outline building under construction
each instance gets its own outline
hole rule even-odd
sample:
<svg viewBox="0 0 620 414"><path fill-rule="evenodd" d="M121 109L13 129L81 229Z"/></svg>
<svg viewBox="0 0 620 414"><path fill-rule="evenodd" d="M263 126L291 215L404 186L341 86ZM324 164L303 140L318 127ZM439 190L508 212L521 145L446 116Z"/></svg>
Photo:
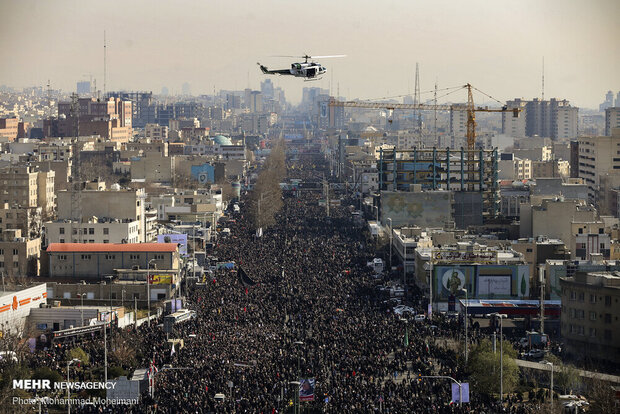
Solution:
<svg viewBox="0 0 620 414"><path fill-rule="evenodd" d="M380 190L387 191L451 190L454 194L454 205L455 221L460 221L457 217L480 216L484 219L495 218L499 212L499 205L498 156L497 149L489 150L469 150L463 149L455 151L448 149L419 149L415 148L404 150L381 150L378 166ZM470 221L466 217L463 224Z"/></svg>

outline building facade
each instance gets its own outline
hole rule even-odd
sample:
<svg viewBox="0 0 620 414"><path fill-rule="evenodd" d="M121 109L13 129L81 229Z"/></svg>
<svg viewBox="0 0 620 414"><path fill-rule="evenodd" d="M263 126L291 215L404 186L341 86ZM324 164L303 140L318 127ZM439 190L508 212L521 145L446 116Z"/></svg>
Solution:
<svg viewBox="0 0 620 414"><path fill-rule="evenodd" d="M578 272L573 277L560 277L560 283L562 295L561 332L567 353L577 358L586 358L615 363L620 363L620 332L617 328L620 322L620 275L616 272Z"/></svg>

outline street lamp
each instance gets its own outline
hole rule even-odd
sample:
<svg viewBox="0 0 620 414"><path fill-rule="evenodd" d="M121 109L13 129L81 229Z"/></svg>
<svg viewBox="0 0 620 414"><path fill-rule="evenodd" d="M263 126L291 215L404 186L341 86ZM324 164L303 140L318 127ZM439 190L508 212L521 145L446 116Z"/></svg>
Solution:
<svg viewBox="0 0 620 414"><path fill-rule="evenodd" d="M81 301L81 325L83 328L84 324L84 316L83 299L84 293L78 293L77 296L80 297Z"/></svg>
<svg viewBox="0 0 620 414"><path fill-rule="evenodd" d="M71 382L70 381L69 371L70 369L70 365L76 362L80 362L80 360L76 358L73 359L67 362L67 383ZM70 399L70 393L71 387L67 387L67 401L68 413L70 414L70 404L71 406Z"/></svg>
<svg viewBox="0 0 620 414"><path fill-rule="evenodd" d="M388 274L391 273L392 265L392 253L393 235L393 231L392 220L389 216L387 219L388 222L389 220L390 228L390 248L389 265L389 267L390 265Z"/></svg>
<svg viewBox="0 0 620 414"><path fill-rule="evenodd" d="M295 414L299 414L299 386L300 382L298 381L294 381L290 383L296 382L297 383L296 394L295 392L296 397ZM301 353L297 352L297 360L298 364L297 368L298 380L301 375L300 368L300 354ZM304 342L300 341L296 341L292 344L300 346L304 345Z"/></svg>
<svg viewBox="0 0 620 414"><path fill-rule="evenodd" d="M300 381L289 381L289 385L293 385L294 395L295 395L294 400L295 400L294 411L295 414L298 414L299 396L299 389Z"/></svg>
<svg viewBox="0 0 620 414"><path fill-rule="evenodd" d="M503 402L503 319L508 317L507 315L498 313L491 313L486 316L497 316L500 320L500 402L504 403Z"/></svg>
<svg viewBox="0 0 620 414"><path fill-rule="evenodd" d="M553 363L548 361L541 361L540 363L545 365L549 365L551 368L550 390L551 406L551 412L553 412L553 396L554 380L553 382L554 367Z"/></svg>
<svg viewBox="0 0 620 414"><path fill-rule="evenodd" d="M146 282L147 288L147 323L150 328L150 277L150 273L151 263L155 262L155 259L152 259L148 261L147 266L147 278Z"/></svg>
<svg viewBox="0 0 620 414"><path fill-rule="evenodd" d="M468 293L467 289L463 288L462 287L461 291L464 292L466 300L465 305L465 362L467 365L468 359Z"/></svg>

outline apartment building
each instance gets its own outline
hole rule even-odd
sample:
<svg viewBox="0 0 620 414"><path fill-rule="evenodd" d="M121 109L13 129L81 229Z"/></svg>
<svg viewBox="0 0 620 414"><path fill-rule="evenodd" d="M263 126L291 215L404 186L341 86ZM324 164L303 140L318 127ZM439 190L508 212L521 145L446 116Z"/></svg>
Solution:
<svg viewBox="0 0 620 414"><path fill-rule="evenodd" d="M145 136L147 139L161 141L167 141L169 134L169 126L161 126L157 124L150 123L145 125Z"/></svg>
<svg viewBox="0 0 620 414"><path fill-rule="evenodd" d="M620 360L620 332L617 328L620 323L620 275L617 271L611 272L577 272L573 277L560 277L562 309L561 316L561 332L567 353L578 358L589 358L619 364Z"/></svg>
<svg viewBox="0 0 620 414"><path fill-rule="evenodd" d="M9 277L20 277L24 276L31 277L35 277L39 275L39 262L41 246L41 238L28 239L22 236L21 230L17 229L11 229L3 232L0 236L0 272Z"/></svg>
<svg viewBox="0 0 620 414"><path fill-rule="evenodd" d="M589 189L589 197L591 202L597 202L597 193L599 189L601 176L607 173L611 174L620 172L620 128L613 128L610 136L586 137L580 137L578 140L578 173L579 178L583 178Z"/></svg>
<svg viewBox="0 0 620 414"><path fill-rule="evenodd" d="M612 130L614 128L620 128L620 107L616 106L617 107L612 107L605 109L605 136L611 136Z"/></svg>
<svg viewBox="0 0 620 414"><path fill-rule="evenodd" d="M114 275L118 269L148 269L151 262L151 267L160 270L170 270L178 272L180 268L180 257L177 244L169 243L106 244L91 243L53 243L48 246L47 251L49 258L49 277L69 277L78 279L93 278L100 279L107 275Z"/></svg>

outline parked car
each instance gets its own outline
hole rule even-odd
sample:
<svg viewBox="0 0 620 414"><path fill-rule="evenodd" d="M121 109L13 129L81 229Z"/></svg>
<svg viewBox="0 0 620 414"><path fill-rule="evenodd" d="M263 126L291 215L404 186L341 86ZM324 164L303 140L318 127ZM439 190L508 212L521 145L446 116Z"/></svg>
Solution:
<svg viewBox="0 0 620 414"><path fill-rule="evenodd" d="M543 350L537 349L533 349L524 354L525 358L525 359L532 360L538 360L544 357L545 353Z"/></svg>
<svg viewBox="0 0 620 414"><path fill-rule="evenodd" d="M414 319L415 321L420 322L425 320L426 319L426 315L422 314L419 314L414 317Z"/></svg>
<svg viewBox="0 0 620 414"><path fill-rule="evenodd" d="M519 340L519 345L523 348L527 348L529 345L529 339L525 337L524 337Z"/></svg>
<svg viewBox="0 0 620 414"><path fill-rule="evenodd" d="M399 305L393 308L395 314L400 315L410 314L413 315L416 313L414 309L408 306L404 305Z"/></svg>

